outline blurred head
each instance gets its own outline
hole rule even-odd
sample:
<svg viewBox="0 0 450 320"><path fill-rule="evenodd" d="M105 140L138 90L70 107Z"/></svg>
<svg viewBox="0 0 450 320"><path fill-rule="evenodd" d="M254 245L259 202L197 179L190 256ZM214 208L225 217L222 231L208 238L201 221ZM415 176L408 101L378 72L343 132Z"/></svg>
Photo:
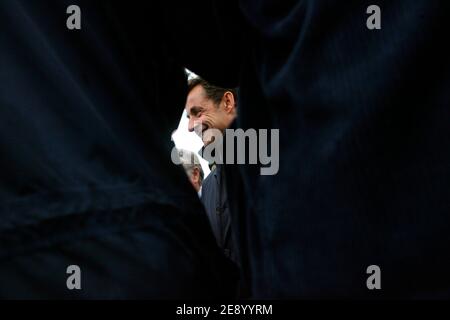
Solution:
<svg viewBox="0 0 450 320"><path fill-rule="evenodd" d="M217 129L223 132L228 128L237 116L237 109L236 94L235 90L222 88L212 85L200 78L196 78L189 81L189 90L185 107L189 123L188 127L190 132L194 131L202 138L204 145L210 144L211 138L204 132L209 129Z"/></svg>
<svg viewBox="0 0 450 320"><path fill-rule="evenodd" d="M184 150L179 150L178 153L179 157L187 175L192 185L197 193L200 189L203 181L204 175L199 159L196 154L190 151Z"/></svg>

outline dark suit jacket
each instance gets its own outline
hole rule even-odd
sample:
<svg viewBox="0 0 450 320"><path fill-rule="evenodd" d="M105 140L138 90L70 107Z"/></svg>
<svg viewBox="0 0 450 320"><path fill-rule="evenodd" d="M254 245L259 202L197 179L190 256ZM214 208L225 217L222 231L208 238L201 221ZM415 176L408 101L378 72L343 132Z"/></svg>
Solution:
<svg viewBox="0 0 450 320"><path fill-rule="evenodd" d="M226 278L228 262L216 244L200 201L188 182L182 169L174 166L170 158L170 134L177 125L186 94L186 79L182 62L178 57L177 41L171 29L170 11L158 1L129 4L112 0L99 1L1 0L0 8L0 298L198 298L231 297ZM66 8L72 4L80 5L82 16L82 30L72 32L66 28ZM68 265L78 265L82 272L82 291L69 291L66 285Z"/></svg>
<svg viewBox="0 0 450 320"><path fill-rule="evenodd" d="M230 210L228 200L225 178L223 171L224 170L223 165L216 165L215 169L205 179L202 185L202 193L201 200L205 207L206 212L218 245L222 248L226 256L236 262L236 258L231 229Z"/></svg>

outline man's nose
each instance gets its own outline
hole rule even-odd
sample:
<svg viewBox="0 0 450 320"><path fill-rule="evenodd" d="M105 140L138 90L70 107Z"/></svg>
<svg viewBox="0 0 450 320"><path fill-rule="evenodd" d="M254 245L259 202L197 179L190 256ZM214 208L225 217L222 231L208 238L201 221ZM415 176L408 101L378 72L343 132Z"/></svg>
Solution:
<svg viewBox="0 0 450 320"><path fill-rule="evenodd" d="M188 129L189 132L193 132L195 127L194 124L194 120L191 116L191 118L189 118Z"/></svg>

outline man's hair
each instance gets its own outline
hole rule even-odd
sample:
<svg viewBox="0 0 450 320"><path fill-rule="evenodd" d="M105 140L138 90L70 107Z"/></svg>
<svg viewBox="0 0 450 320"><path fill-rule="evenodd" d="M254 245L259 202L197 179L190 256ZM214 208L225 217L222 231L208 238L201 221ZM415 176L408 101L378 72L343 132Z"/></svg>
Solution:
<svg viewBox="0 0 450 320"><path fill-rule="evenodd" d="M193 89L199 85L202 86L205 91L206 95L207 98L212 100L216 105L219 105L224 95L228 91L232 93L235 100L236 107L237 105L237 93L236 89L234 89L222 88L211 84L205 80L199 77L192 79L188 81L188 93L192 91Z"/></svg>
<svg viewBox="0 0 450 320"><path fill-rule="evenodd" d="M204 176L204 173L201 165L199 159L195 153L187 150L180 149L179 151L178 149L178 154L182 164L185 170L188 175L191 175L193 170L196 168L200 169L199 170L199 183L201 187Z"/></svg>

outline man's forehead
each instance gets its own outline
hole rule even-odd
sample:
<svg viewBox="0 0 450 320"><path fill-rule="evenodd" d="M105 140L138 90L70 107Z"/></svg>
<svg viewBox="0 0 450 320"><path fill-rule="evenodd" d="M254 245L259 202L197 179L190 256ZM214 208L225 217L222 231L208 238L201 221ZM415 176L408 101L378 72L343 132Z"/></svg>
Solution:
<svg viewBox="0 0 450 320"><path fill-rule="evenodd" d="M202 103L206 102L206 98L204 90L202 86L198 85L190 91L188 95L186 104L186 108L190 109L194 106L199 105Z"/></svg>
<svg viewBox="0 0 450 320"><path fill-rule="evenodd" d="M188 97L195 98L199 98L204 99L206 97L205 93L205 89L200 85L197 85L190 91Z"/></svg>

